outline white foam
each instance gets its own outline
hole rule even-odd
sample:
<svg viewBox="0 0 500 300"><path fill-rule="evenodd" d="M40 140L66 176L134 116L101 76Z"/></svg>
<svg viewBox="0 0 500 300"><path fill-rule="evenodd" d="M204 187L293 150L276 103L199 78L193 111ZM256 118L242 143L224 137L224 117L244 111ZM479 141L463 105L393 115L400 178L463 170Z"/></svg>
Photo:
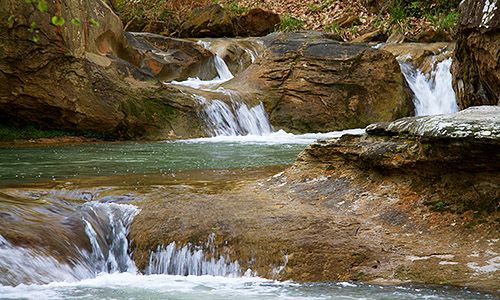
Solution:
<svg viewBox="0 0 500 300"><path fill-rule="evenodd" d="M214 58L214 65L216 69L218 75L214 78L210 80L203 80L199 78L189 78L184 81L173 81L169 83L171 84L179 85L183 86L187 86L195 89L212 90L216 88L221 84L230 80L234 77L230 70L225 62L219 55L215 54L213 60ZM165 84L169 84L166 81Z"/></svg>
<svg viewBox="0 0 500 300"><path fill-rule="evenodd" d="M94 278L86 279L76 282L55 282L44 285L20 285L16 287L0 286L0 298L17 299L31 299L35 300L44 299L91 299L150 299L154 298L183 299L199 299L203 298L216 299L230 299L237 295L249 299L260 299L264 296L269 299L280 296L282 289L295 285L289 282L278 282L256 277L246 277L236 278L209 276L144 275L138 275L127 273L117 273L111 274L103 273ZM290 297L290 299L306 299L301 297Z"/></svg>
<svg viewBox="0 0 500 300"><path fill-rule="evenodd" d="M337 138L346 134L357 135L361 135L365 133L365 129L349 129L347 130L330 132L326 133L318 133L296 134L288 133L282 130L263 135L255 135L231 136L217 136L213 137L184 140L180 140L176 142L191 143L227 143L250 144L263 144L267 145L280 144L310 144L319 139L324 139Z"/></svg>
<svg viewBox="0 0 500 300"><path fill-rule="evenodd" d="M456 103L456 96L452 86L452 75L450 70L452 62L451 57L437 64L430 74L425 74L420 70L416 69L408 63L400 62L401 69L414 95L415 114L419 116L445 114L456 112L458 111L458 107Z"/></svg>

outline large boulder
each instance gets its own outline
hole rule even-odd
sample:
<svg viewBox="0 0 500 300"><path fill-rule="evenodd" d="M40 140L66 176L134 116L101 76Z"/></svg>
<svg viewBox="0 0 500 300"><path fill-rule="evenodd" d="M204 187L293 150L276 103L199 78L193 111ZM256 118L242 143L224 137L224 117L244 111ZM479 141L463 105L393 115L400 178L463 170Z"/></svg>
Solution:
<svg viewBox="0 0 500 300"><path fill-rule="evenodd" d="M413 114L413 105L405 86L405 82L398 63L391 53L371 48L363 44L346 44L330 39L329 35L312 32L305 33L274 33L263 38L265 51L257 61L225 86L247 93L247 99L258 99L263 101L269 114L271 123L277 128L295 132L324 132L365 126L376 121L388 121Z"/></svg>
<svg viewBox="0 0 500 300"><path fill-rule="evenodd" d="M456 59L454 65L454 86L457 96L457 102L460 108L462 109L475 105L496 105L500 104L500 14L497 1L479 0L464 0L460 6L460 12L459 29L457 41Z"/></svg>
<svg viewBox="0 0 500 300"><path fill-rule="evenodd" d="M213 79L217 74L213 61L213 54L208 50L198 43L192 41L170 38L159 35L148 33L132 33L128 32L124 34L126 41L125 46L120 56L147 73L162 81L170 81L175 80L180 81L192 77L197 77L201 79Z"/></svg>
<svg viewBox="0 0 500 300"><path fill-rule="evenodd" d="M104 1L68 1L63 5L58 1L48 1L48 12L41 12L32 5L13 0L0 3L0 111L2 115L2 122L17 125L36 125L42 128L52 128L83 132L90 132L114 138L165 138L169 136L199 136L203 134L192 99L175 89L164 86L149 74L118 57L124 48L121 22ZM52 15L62 16L67 22L62 26L55 26L50 23ZM82 25L72 25L70 19L78 16Z"/></svg>
<svg viewBox="0 0 500 300"><path fill-rule="evenodd" d="M235 35L235 27L233 21L233 14L218 4L214 4L206 7L195 8L189 17L182 24L180 30L180 35L183 37L230 37Z"/></svg>
<svg viewBox="0 0 500 300"><path fill-rule="evenodd" d="M208 6L195 8L187 19L181 24L179 32L181 37L195 38L198 37L231 37L240 36L244 37L253 36L262 36L271 32L280 21L279 15L272 12L257 8L249 11L243 14L238 14L217 4L213 4Z"/></svg>
<svg viewBox="0 0 500 300"><path fill-rule="evenodd" d="M258 8L254 8L239 17L236 23L237 36L263 36L270 33L280 22L280 17L275 13Z"/></svg>

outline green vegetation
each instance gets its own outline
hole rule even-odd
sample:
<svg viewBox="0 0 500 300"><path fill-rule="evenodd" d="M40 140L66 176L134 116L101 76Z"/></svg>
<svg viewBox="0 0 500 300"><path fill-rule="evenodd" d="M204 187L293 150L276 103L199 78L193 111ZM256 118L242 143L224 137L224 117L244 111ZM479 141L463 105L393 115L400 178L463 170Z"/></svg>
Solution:
<svg viewBox="0 0 500 300"><path fill-rule="evenodd" d="M334 22L324 28L325 31L337 34L342 34L342 29L338 23L336 22Z"/></svg>
<svg viewBox="0 0 500 300"><path fill-rule="evenodd" d="M405 6L403 5L403 1L401 0L396 0L393 5L389 10L390 19L392 23L398 24L400 25L406 22L407 17L407 10Z"/></svg>
<svg viewBox="0 0 500 300"><path fill-rule="evenodd" d="M227 9L237 14L241 14L245 13L249 11L249 8L239 5L238 2L234 1L233 1L228 4L224 6Z"/></svg>
<svg viewBox="0 0 500 300"><path fill-rule="evenodd" d="M58 137L62 136L75 135L65 131L57 130L43 130L30 126L22 128L17 128L9 126L4 125L0 125L0 141L5 142L17 140L22 140L43 138L47 138Z"/></svg>
<svg viewBox="0 0 500 300"><path fill-rule="evenodd" d="M286 32L295 31L299 31L303 29L305 24L306 23L302 20L297 18L289 14L284 14L281 18L280 23L277 28L276 30L279 31Z"/></svg>
<svg viewBox="0 0 500 300"><path fill-rule="evenodd" d="M389 9L390 22L393 24L397 24L401 26L407 26L408 18L412 17L417 18L425 18L431 22L433 26L439 29L448 30L452 29L457 23L459 15L457 11L459 0L443 0L425 1L421 0L417 1L401 0L395 0L393 4Z"/></svg>
<svg viewBox="0 0 500 300"><path fill-rule="evenodd" d="M457 23L459 15L458 12L454 11L446 14L432 15L425 16L435 27L440 29L447 30L452 29Z"/></svg>
<svg viewBox="0 0 500 300"><path fill-rule="evenodd" d="M321 6L315 3L311 2L307 4L308 8L311 12L317 12L321 10L322 8Z"/></svg>
<svg viewBox="0 0 500 300"><path fill-rule="evenodd" d="M49 6L46 0L24 0L25 4L31 5L40 12L44 13L48 13ZM32 21L28 30L31 34L31 40L35 43L39 43L40 39L38 24ZM51 24L55 26L61 27L67 22L62 16L54 15L50 16L49 14L49 19ZM89 18L87 22L90 26L95 27L99 27L99 22L93 18ZM13 26L16 21L16 15L10 15L8 19L9 26ZM72 25L79 26L82 24L81 20L77 18L74 18L70 21ZM120 1L126 1L122 0Z"/></svg>

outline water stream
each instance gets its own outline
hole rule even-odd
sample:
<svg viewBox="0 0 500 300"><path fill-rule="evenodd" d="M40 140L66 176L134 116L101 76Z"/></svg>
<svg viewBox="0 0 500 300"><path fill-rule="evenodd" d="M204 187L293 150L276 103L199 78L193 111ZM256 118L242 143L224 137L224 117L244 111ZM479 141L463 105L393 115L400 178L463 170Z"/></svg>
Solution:
<svg viewBox="0 0 500 300"><path fill-rule="evenodd" d="M357 129L338 132L296 135L273 130L262 103L252 107L246 104L237 92L220 88L220 84L232 79L233 75L222 58L215 54L214 63L218 74L213 80L205 81L195 78L180 82L168 83L221 94L221 99L207 99L195 93L192 98L201 106L200 114L207 124L207 133L212 137L172 142L99 144L27 147L0 147L0 190L0 208L10 204L13 198L20 198L14 210L20 218L29 219L31 215L42 215L55 221L50 226L62 232L78 232L76 239L70 233L64 240L62 251L71 251L71 257L63 259L47 249L34 247L11 241L0 235L0 299L227 299L237 297L243 299L495 299L495 296L457 288L405 286L383 286L353 283L306 283L278 282L254 276L251 270L241 270L239 263L214 247L214 236L210 235L205 245L180 244L175 241L157 247L150 255L146 270L138 270L132 260L127 236L134 217L139 211L135 206L116 202L130 202L130 199L104 198L96 201L95 196L75 191L53 190L52 194L41 196L32 191L20 196L7 187L38 182L62 181L85 177L157 174L162 175L193 169L229 169L291 164L304 146L319 138L339 137L344 134L362 134L365 130ZM437 64L431 74L426 75L405 63L401 63L402 71L415 95L416 115L438 114L456 111L455 96L451 88L450 59ZM13 217L13 213L1 212L0 217ZM204 46L210 49L210 43L204 42Z"/></svg>
<svg viewBox="0 0 500 300"><path fill-rule="evenodd" d="M452 63L452 58L435 63L430 74L426 74L411 64L403 61L400 62L401 70L409 85L414 94L413 101L415 108L415 115L420 116L444 114L452 113L458 111L458 106L456 102L456 96L452 86L452 75L450 70Z"/></svg>

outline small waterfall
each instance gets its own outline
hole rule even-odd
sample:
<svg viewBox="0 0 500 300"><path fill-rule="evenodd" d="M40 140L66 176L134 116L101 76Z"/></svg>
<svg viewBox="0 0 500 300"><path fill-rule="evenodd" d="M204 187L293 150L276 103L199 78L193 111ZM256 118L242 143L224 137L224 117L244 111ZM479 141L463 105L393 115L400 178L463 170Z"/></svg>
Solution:
<svg viewBox="0 0 500 300"><path fill-rule="evenodd" d="M230 136L253 135L263 135L272 133L273 131L262 103L250 108L243 102L235 92L230 92L226 90L226 94L228 94L231 100L231 106L220 100L215 100L209 101L204 97L196 95L194 97L197 102L203 107L201 114L207 125L208 132L213 136Z"/></svg>
<svg viewBox="0 0 500 300"><path fill-rule="evenodd" d="M453 113L458 111L458 107L456 103L456 96L452 86L452 75L450 70L452 62L451 57L436 64L430 74L425 74L420 70L416 68L409 63L400 61L401 70L414 94L415 115L419 116L443 114Z"/></svg>
<svg viewBox="0 0 500 300"><path fill-rule="evenodd" d="M242 274L238 261L231 261L228 255L219 255L215 245L215 235L211 234L208 239L207 243L203 247L199 247L188 244L182 247L178 247L174 241L165 247L158 246L158 249L150 254L149 263L146 272L148 274L158 274L181 275L185 276L190 275L195 275L197 276L206 275L232 277L240 277ZM251 271L249 269L244 275L251 276Z"/></svg>
<svg viewBox="0 0 500 300"><path fill-rule="evenodd" d="M111 203L107 204L96 202L88 202L83 205L81 209L82 220L85 225L85 231L92 247L92 252L89 256L89 258L95 268L96 273L106 273L125 272L136 273L137 270L133 261L128 254L128 242L127 237L132 220L139 211L135 206L131 205Z"/></svg>
<svg viewBox="0 0 500 300"><path fill-rule="evenodd" d="M49 253L47 249L29 248L14 245L4 238L0 236L0 278L0 285L17 285L23 283L32 283L41 284L56 281L74 281L94 277L100 273L106 273L125 272L136 273L137 269L128 252L128 242L127 237L132 220L139 210L132 205L109 203L102 203L91 201L75 208L74 214L65 218L70 223L74 217L83 223L85 236L82 238L87 238L91 246L91 251L79 248L79 241L75 241L74 245L68 244L69 249L74 248L72 257L65 257L66 261L61 261L57 253Z"/></svg>
<svg viewBox="0 0 500 300"><path fill-rule="evenodd" d="M225 62L219 55L215 54L214 57L214 64L218 75L217 79L221 81L227 81L233 78L235 78L229 69L229 68Z"/></svg>
<svg viewBox="0 0 500 300"><path fill-rule="evenodd" d="M218 54L214 54L214 65L218 75L213 80L204 81L198 78L190 78L183 82L171 81L172 84L187 86L195 89L199 89L223 94L230 98L230 105L219 99L209 100L202 96L198 95L193 95L194 100L200 104L202 108L200 115L206 123L208 133L213 136L232 136L255 135L264 135L272 133L273 129L269 121L262 102L252 108L248 106L237 92L225 89L219 86L223 83L234 78L226 63ZM250 54L253 63L258 55L255 50L247 49L245 51ZM211 42L199 41L198 44L202 45L205 49L211 50Z"/></svg>
<svg viewBox="0 0 500 300"><path fill-rule="evenodd" d="M55 281L74 281L92 277L94 276L91 266L85 263L79 262L69 263L71 262L62 262L51 256L46 254L41 250L16 246L12 244L0 235L0 284L5 285L32 284L32 283L43 284Z"/></svg>

